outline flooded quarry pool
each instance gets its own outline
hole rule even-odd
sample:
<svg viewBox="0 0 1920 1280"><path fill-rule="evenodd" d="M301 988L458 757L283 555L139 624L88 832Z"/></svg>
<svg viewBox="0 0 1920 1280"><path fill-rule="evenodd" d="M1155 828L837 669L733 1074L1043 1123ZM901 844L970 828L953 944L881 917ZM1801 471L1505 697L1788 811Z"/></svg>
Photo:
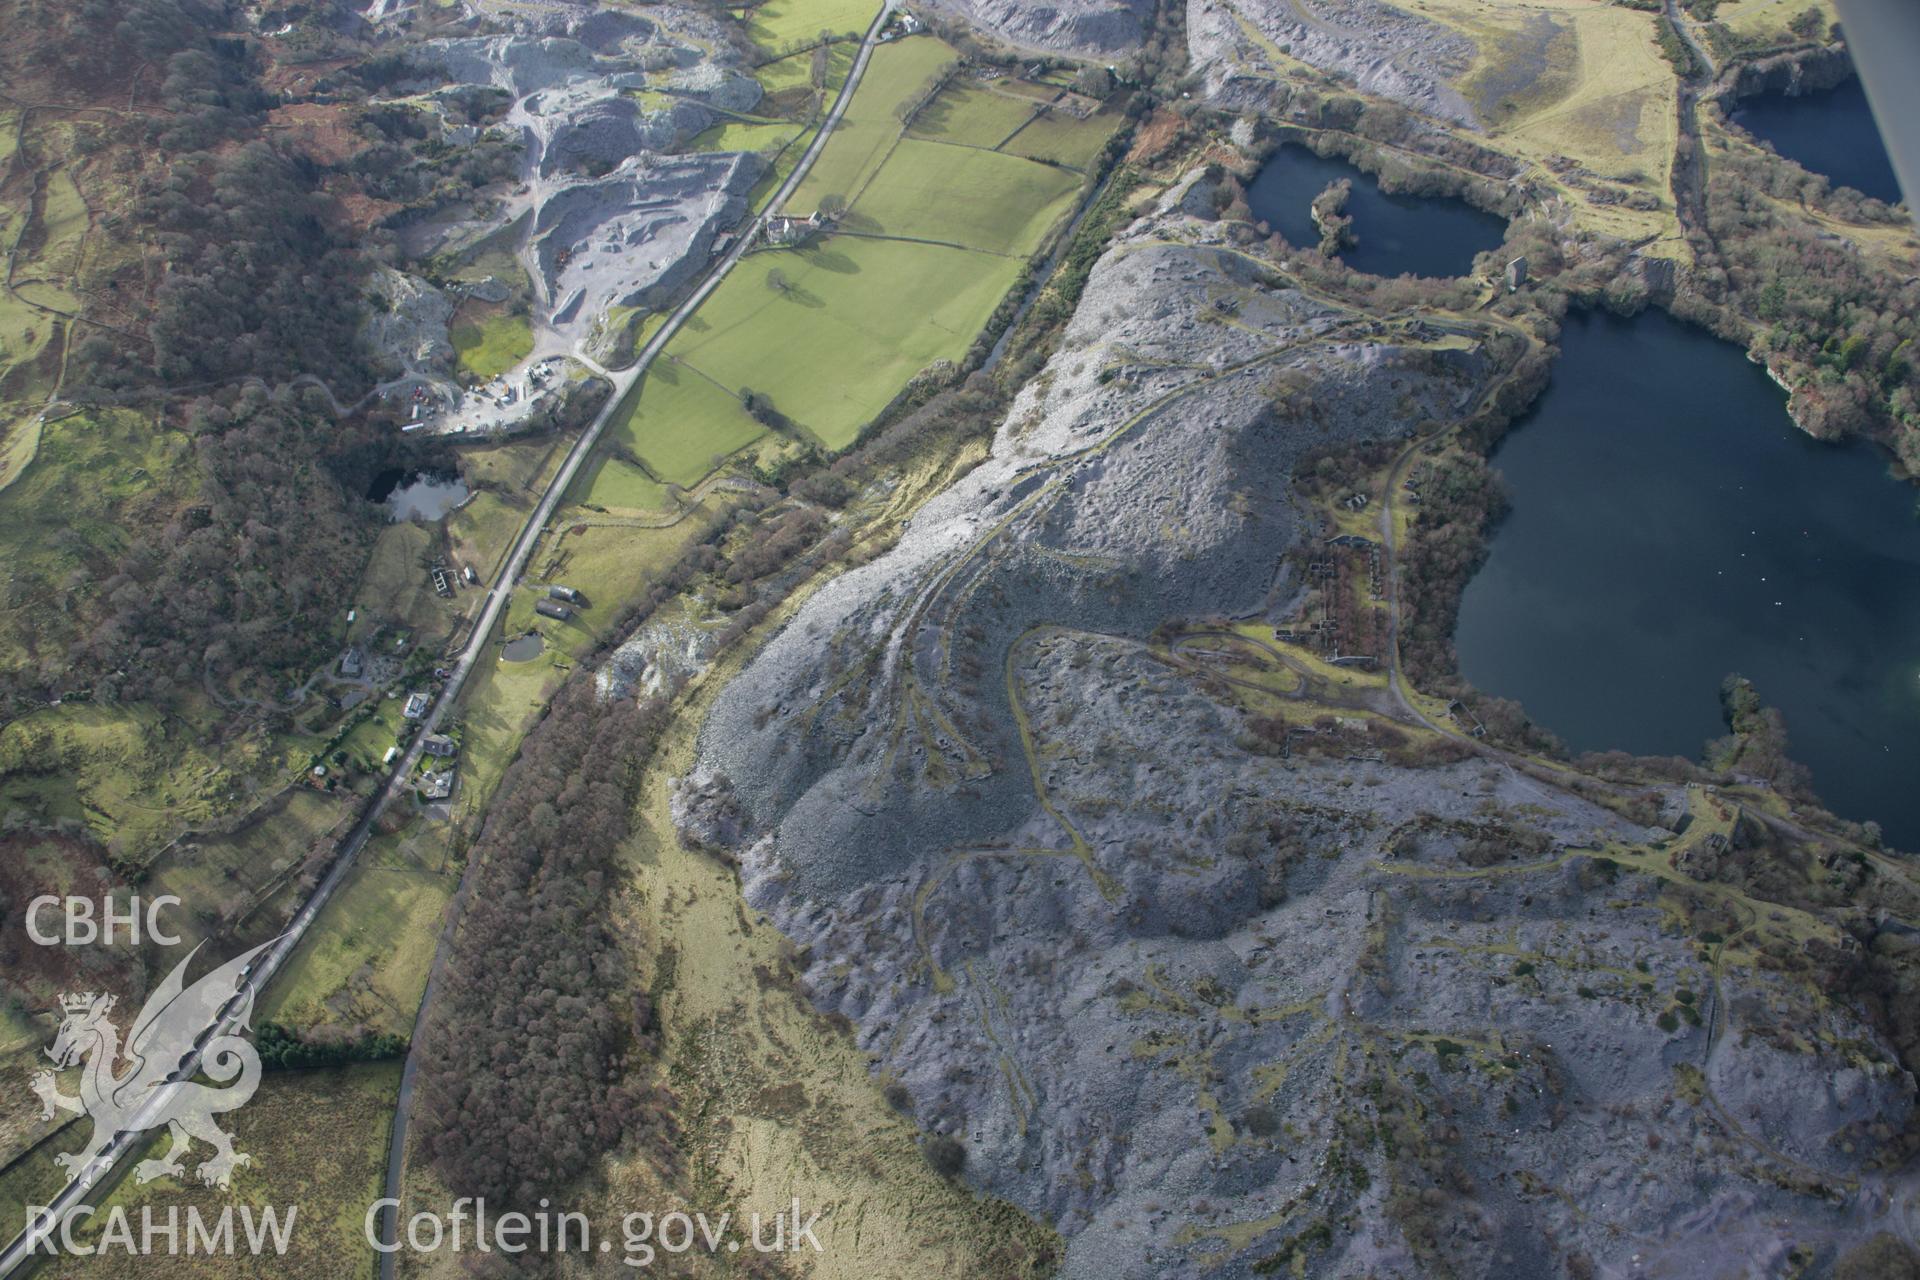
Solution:
<svg viewBox="0 0 1920 1280"><path fill-rule="evenodd" d="M1856 76L1831 89L1798 96L1770 92L1743 100L1732 113L1733 121L1806 169L1826 177L1837 186L1846 186L1891 204L1901 201L1901 192L1861 82Z"/></svg>
<svg viewBox="0 0 1920 1280"><path fill-rule="evenodd" d="M1914 489L1889 477L1885 457L1867 444L1825 445L1796 430L1785 412L1783 392L1736 348L1655 311L1630 321L1606 315L1570 315L1550 386L1492 456L1513 503L1462 599L1456 639L1461 672L1479 689L1513 699L1575 751L1612 749L1698 758L1704 741L1726 733L1717 696L1723 677L1737 671L1785 715L1791 756L1810 768L1819 797L1842 817L1879 821L1892 845L1920 850L1920 547Z"/></svg>
<svg viewBox="0 0 1920 1280"><path fill-rule="evenodd" d="M1475 254L1499 247L1505 238L1506 220L1451 197L1392 195L1382 192L1375 178L1344 159L1319 156L1302 146L1286 144L1271 157L1249 185L1246 198L1256 220L1265 221L1297 247L1311 248L1320 242L1320 233L1311 216L1311 203L1328 185L1345 177L1353 183L1344 211L1352 220L1357 243L1340 254L1341 260L1356 270L1389 278L1405 274L1428 277L1454 277L1470 273Z"/></svg>
<svg viewBox="0 0 1920 1280"><path fill-rule="evenodd" d="M388 470L377 475L367 493L369 500L386 503L391 522L410 520L429 522L440 520L471 496L467 485L456 475L449 473Z"/></svg>

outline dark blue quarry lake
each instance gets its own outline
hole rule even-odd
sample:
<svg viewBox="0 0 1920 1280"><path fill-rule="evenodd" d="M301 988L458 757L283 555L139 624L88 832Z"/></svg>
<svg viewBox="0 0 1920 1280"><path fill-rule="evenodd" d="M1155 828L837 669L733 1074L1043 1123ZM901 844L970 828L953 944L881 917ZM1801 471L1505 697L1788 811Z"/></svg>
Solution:
<svg viewBox="0 0 1920 1280"><path fill-rule="evenodd" d="M1860 79L1855 77L1833 89L1806 95L1765 94L1743 100L1734 110L1732 119L1757 137L1770 143L1778 153L1839 186L1846 186L1892 204L1903 198Z"/></svg>
<svg viewBox="0 0 1920 1280"><path fill-rule="evenodd" d="M1781 390L1736 348L1651 310L1630 321L1599 313L1568 316L1550 386L1492 455L1513 503L1462 599L1456 638L1461 673L1479 689L1519 700L1533 719L1578 751L1611 749L1698 758L1705 740L1725 733L1717 691L1727 673L1743 673L1785 717L1791 756L1809 767L1822 801L1843 817L1880 822L1890 845L1920 851L1920 524L1913 488L1890 477L1885 456L1868 444L1821 444L1792 426Z"/></svg>
<svg viewBox="0 0 1920 1280"><path fill-rule="evenodd" d="M1319 156L1301 145L1283 145L1263 166L1247 189L1248 204L1256 220L1265 221L1296 247L1312 249L1321 238L1311 216L1311 202L1331 183L1346 177L1353 185L1344 212L1352 218L1357 244L1339 255L1353 269L1379 276L1455 277L1470 273L1476 253L1497 248L1505 239L1506 221L1455 198L1389 195L1381 191L1375 179L1343 158Z"/></svg>

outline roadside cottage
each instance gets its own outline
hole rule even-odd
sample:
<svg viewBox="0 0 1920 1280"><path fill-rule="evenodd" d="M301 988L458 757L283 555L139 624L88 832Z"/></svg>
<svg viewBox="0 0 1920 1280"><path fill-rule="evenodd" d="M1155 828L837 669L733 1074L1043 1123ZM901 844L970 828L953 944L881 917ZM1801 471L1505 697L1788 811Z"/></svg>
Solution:
<svg viewBox="0 0 1920 1280"><path fill-rule="evenodd" d="M804 244L827 225L828 219L817 210L805 218L781 215L769 218L765 224L764 237L768 244L777 247L789 247Z"/></svg>

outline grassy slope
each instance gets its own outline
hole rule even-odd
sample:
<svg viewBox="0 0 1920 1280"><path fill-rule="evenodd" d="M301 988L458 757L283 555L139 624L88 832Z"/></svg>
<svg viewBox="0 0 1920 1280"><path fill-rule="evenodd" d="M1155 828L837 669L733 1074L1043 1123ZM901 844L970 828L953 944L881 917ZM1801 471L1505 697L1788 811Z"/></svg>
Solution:
<svg viewBox="0 0 1920 1280"><path fill-rule="evenodd" d="M511 501L494 492L482 491L448 517L446 525L455 563L472 567L482 580L489 580L504 558L530 511L530 505L523 501Z"/></svg>
<svg viewBox="0 0 1920 1280"><path fill-rule="evenodd" d="M183 841L160 860L143 890L149 894L169 893L179 896L196 934L210 922L210 912L225 917L244 911L251 903L281 887L304 856L332 834L342 831L353 810L349 799L300 786L267 802L255 816L231 834Z"/></svg>
<svg viewBox="0 0 1920 1280"><path fill-rule="evenodd" d="M587 500L613 514L635 516L667 511L671 505L666 485L652 478L638 465L610 455L603 455L595 462L586 482Z"/></svg>
<svg viewBox="0 0 1920 1280"><path fill-rule="evenodd" d="M773 122L725 121L703 131L691 140L689 149L711 152L731 152L735 151L768 152L778 151L800 134L802 126L793 122Z"/></svg>
<svg viewBox="0 0 1920 1280"><path fill-rule="evenodd" d="M1037 118L1009 140L1001 150L1012 154L1052 161L1082 170L1089 168L1119 123L1119 115L1105 111L1084 122L1064 113L1050 112Z"/></svg>
<svg viewBox="0 0 1920 1280"><path fill-rule="evenodd" d="M477 323L459 323L450 329L449 338L458 355L460 365L481 379L489 379L503 373L525 359L533 345L530 323L527 317L504 313L487 317Z"/></svg>
<svg viewBox="0 0 1920 1280"><path fill-rule="evenodd" d="M1542 49L1528 49L1542 58L1541 71L1531 86L1511 86L1502 97L1514 110L1492 109L1490 144L1533 164L1535 177L1547 177L1544 161L1552 155L1572 156L1595 172L1660 197L1663 206L1653 212L1596 204L1573 192L1572 198L1582 222L1623 239L1662 236L1673 253L1683 253L1669 191L1669 170L1677 132L1672 71L1654 45L1655 15L1581 0L1495 0L1432 0L1422 12L1473 37L1481 53L1460 84L1471 95L1530 39L1530 25L1545 13L1564 34Z"/></svg>
<svg viewBox="0 0 1920 1280"><path fill-rule="evenodd" d="M522 618L528 626L537 621L574 658L588 654L593 637L610 632L626 606L642 596L647 585L661 576L692 542L704 537L721 506L711 500L687 507L679 517L659 527L621 522L600 523L581 512L556 520L556 531L537 551L528 577L532 587L522 586L511 607L505 634L515 634ZM532 604L548 582L566 583L587 594L587 602L575 607L575 617L565 624L553 624L532 614Z"/></svg>
<svg viewBox="0 0 1920 1280"><path fill-rule="evenodd" d="M403 1037L409 1034L438 938L440 920L457 880L457 868L449 867L444 841L411 839L404 836L383 836L368 844L339 893L292 957L289 978L271 991L260 1012L261 1018L301 1027L323 1024L362 1026Z"/></svg>
<svg viewBox="0 0 1920 1280"><path fill-rule="evenodd" d="M5 593L0 598L0 662L10 666L30 665L36 650L55 650L69 641L67 617L72 595L89 595L111 571L128 544L125 529L173 509L188 496L192 482L189 439L182 433L158 429L129 410L106 410L72 415L44 427L34 461L0 493L0 561L9 569Z"/></svg>
<svg viewBox="0 0 1920 1280"><path fill-rule="evenodd" d="M777 154L766 171L749 192L749 203L756 212L765 208L772 197L793 171L815 136L816 128L808 127L801 132Z"/></svg>
<svg viewBox="0 0 1920 1280"><path fill-rule="evenodd" d="M788 209L810 213L829 194L852 200L878 169L900 133L899 108L922 89L928 79L941 73L957 56L950 46L930 37L917 37L880 46L871 58L860 88L815 164L788 202Z"/></svg>
<svg viewBox="0 0 1920 1280"><path fill-rule="evenodd" d="M254 774L276 782L290 773L306 744L290 737L275 741L256 733L216 745L205 737L206 717L187 714L169 716L146 704L99 705L77 701L38 711L10 722L0 733L0 807L38 814L46 820L72 819L85 825L98 841L132 864L150 859L183 824L205 823L234 808L243 775Z"/></svg>
<svg viewBox="0 0 1920 1280"><path fill-rule="evenodd" d="M1029 98L1000 92L970 79L961 78L948 85L936 99L917 115L908 136L992 148L1012 134L1034 116L1039 104Z"/></svg>
<svg viewBox="0 0 1920 1280"><path fill-rule="evenodd" d="M384 1169L390 1114L398 1090L399 1064L390 1063L339 1069L267 1073L252 1101L221 1119L239 1150L252 1156L254 1163L236 1174L231 1192L165 1177L139 1187L126 1177L105 1196L92 1196L104 1211L74 1233L78 1241L97 1242L111 1208L125 1206L138 1241L141 1205L150 1205L162 1223L169 1208L178 1208L184 1226L188 1206L197 1209L205 1222L216 1220L224 1206L235 1206L235 1235L242 1240L239 1206L298 1208L286 1256L254 1258L241 1243L234 1257L155 1259L114 1250L93 1258L49 1262L39 1274L46 1277L188 1275L214 1280L246 1276L274 1277L278 1280L343 1280L374 1275L374 1254L365 1241L363 1222L367 1208L378 1196ZM76 1145L82 1130L77 1125L54 1150ZM169 1142L163 1131L145 1154L157 1154ZM202 1145L189 1157L188 1174L207 1149Z"/></svg>
<svg viewBox="0 0 1920 1280"><path fill-rule="evenodd" d="M993 151L909 138L901 141L855 206L856 218L847 225L895 236L942 241L993 253L1027 257L1038 248L1048 230L1069 208L1080 181L1078 174Z"/></svg>
<svg viewBox="0 0 1920 1280"><path fill-rule="evenodd" d="M613 423L608 435L610 444L631 450L659 482L691 485L709 472L723 458L757 439L766 429L747 414L738 397L740 387L754 385L747 379L720 380L721 385L670 359L657 360L633 394L623 417ZM600 494L597 475L595 486L580 500L608 507L622 505ZM728 280L729 288L717 292L716 301L730 292L735 282ZM669 352L683 347L683 338L670 345ZM704 317L715 303L711 303L699 313Z"/></svg>
<svg viewBox="0 0 1920 1280"><path fill-rule="evenodd" d="M442 543L438 527L408 521L390 524L379 537L354 595L353 606L362 619L380 619L410 628L424 639L443 637L452 631L464 603L458 596L448 600L435 594L427 566Z"/></svg>
<svg viewBox="0 0 1920 1280"><path fill-rule="evenodd" d="M1788 22L1810 7L1819 10L1826 25L1838 19L1831 0L1722 0L1715 12L1715 21L1723 23L1738 35L1769 39L1781 39L1788 30Z"/></svg>
<svg viewBox="0 0 1920 1280"><path fill-rule="evenodd" d="M1016 260L937 246L838 236L801 251L756 254L744 260L701 312L703 327L690 329L674 346L682 358L725 386L751 386L770 395L775 406L830 449L845 448L911 377L935 360L961 357L1020 269ZM792 284L784 293L767 287L768 272L780 270Z"/></svg>
<svg viewBox="0 0 1920 1280"><path fill-rule="evenodd" d="M792 43L812 44L822 30L836 36L863 33L879 7L870 0L766 0L753 9L749 20L748 33L754 43L776 53Z"/></svg>

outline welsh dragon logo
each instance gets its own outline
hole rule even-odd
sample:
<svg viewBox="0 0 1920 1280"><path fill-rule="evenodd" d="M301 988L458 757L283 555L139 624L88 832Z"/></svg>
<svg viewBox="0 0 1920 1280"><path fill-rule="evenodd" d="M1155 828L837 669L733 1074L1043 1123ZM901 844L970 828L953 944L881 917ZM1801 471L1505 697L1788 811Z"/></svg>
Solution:
<svg viewBox="0 0 1920 1280"><path fill-rule="evenodd" d="M242 1031L251 1017L253 993L244 981L256 958L271 942L251 950L185 987L184 974L198 946L158 986L136 1017L122 1054L119 1032L109 1016L117 1000L110 994L71 994L60 997L64 1017L48 1057L62 1070L84 1063L77 1097L61 1093L52 1070L40 1070L31 1081L47 1119L64 1110L91 1117L94 1127L88 1144L79 1151L55 1156L72 1181L90 1168L97 1157L124 1134L131 1138L165 1124L173 1140L164 1157L142 1161L133 1171L137 1182L185 1174L182 1160L196 1139L215 1149L195 1170L201 1183L227 1189L234 1169L251 1163L213 1119L246 1104L258 1088L262 1065L254 1046L239 1035L211 1031L224 1009ZM199 1071L225 1087L216 1088L190 1080L183 1065L197 1047L200 1053Z"/></svg>

